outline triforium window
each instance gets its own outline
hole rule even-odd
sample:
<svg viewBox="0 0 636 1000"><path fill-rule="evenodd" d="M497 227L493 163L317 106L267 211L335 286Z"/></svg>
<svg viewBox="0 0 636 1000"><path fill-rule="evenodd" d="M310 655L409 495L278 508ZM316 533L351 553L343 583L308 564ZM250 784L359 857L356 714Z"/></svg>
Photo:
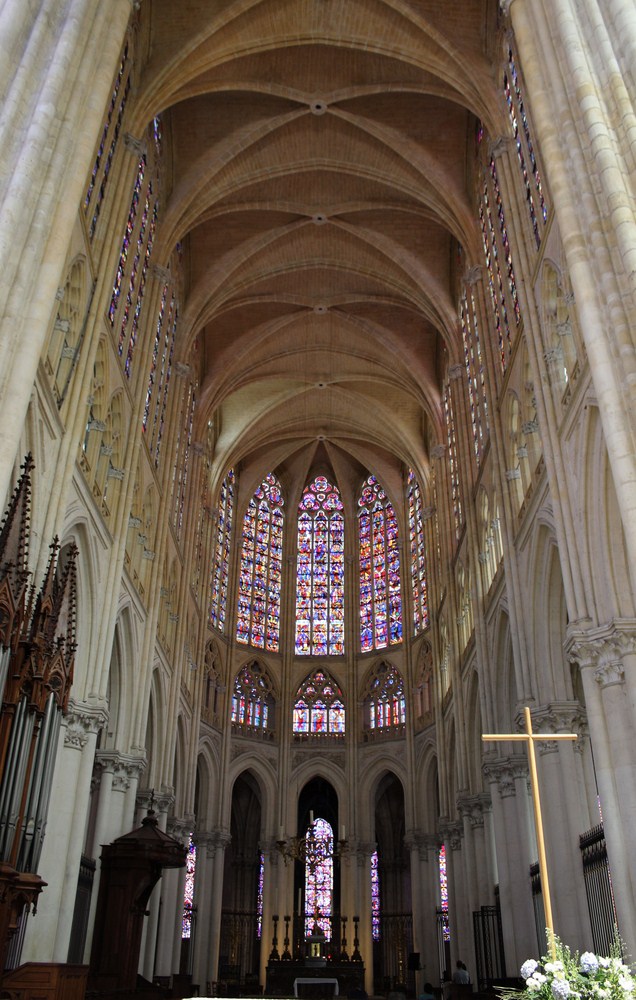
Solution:
<svg viewBox="0 0 636 1000"><path fill-rule="evenodd" d="M274 652L279 649L281 578L284 514L282 493L279 482L273 474L268 474L256 491L248 506L243 523L243 541L239 585L237 624L237 641Z"/></svg>
<svg viewBox="0 0 636 1000"><path fill-rule="evenodd" d="M299 506L295 652L299 655L340 655L344 653L344 526L343 505L338 489L322 476L318 476L304 490Z"/></svg>
<svg viewBox="0 0 636 1000"><path fill-rule="evenodd" d="M239 672L235 681L231 711L231 722L246 728L265 730L271 727L274 702L271 681L266 671L258 662L254 661L250 664L245 665Z"/></svg>
<svg viewBox="0 0 636 1000"><path fill-rule="evenodd" d="M345 733L345 712L342 694L339 688L327 674L321 670L316 670L306 679L297 692L293 713L293 732L300 734L327 734L340 735Z"/></svg>
<svg viewBox="0 0 636 1000"><path fill-rule="evenodd" d="M191 938L193 931L192 923L193 917L194 895L194 888L196 864L196 847L190 834L188 850L186 861L186 873L184 891L182 926L182 938Z"/></svg>
<svg viewBox="0 0 636 1000"><path fill-rule="evenodd" d="M365 700L365 726L371 729L381 729L403 725L405 721L405 700L403 680L400 674L391 664L383 662L375 670L367 687L367 694Z"/></svg>
<svg viewBox="0 0 636 1000"><path fill-rule="evenodd" d="M402 615L400 581L400 561L397 520L393 506L375 477L371 474L364 482L358 502L360 577L360 636L362 652L382 648L402 641Z"/></svg>

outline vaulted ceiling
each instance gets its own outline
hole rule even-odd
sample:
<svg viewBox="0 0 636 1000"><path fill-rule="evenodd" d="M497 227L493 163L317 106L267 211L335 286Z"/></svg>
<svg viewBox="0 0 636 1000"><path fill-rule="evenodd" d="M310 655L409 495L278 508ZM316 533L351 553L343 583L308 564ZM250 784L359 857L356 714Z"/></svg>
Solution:
<svg viewBox="0 0 636 1000"><path fill-rule="evenodd" d="M197 340L200 363L200 419L213 420L218 429L213 465L219 475L238 462L255 487L267 470L298 483L314 471L332 471L342 487L368 469L380 476L389 490L398 487L402 463L415 465L425 476L427 426L439 440L441 382L446 365L462 359L457 319L457 277L480 253L474 206L476 122L495 136L502 132L504 108L492 64L498 26L496 0L169 0L148 0L142 5L139 41L145 64L138 82L135 123L139 134L155 113L163 116L169 158L159 251L165 261L178 240L184 248L185 274L181 323L189 344Z"/></svg>

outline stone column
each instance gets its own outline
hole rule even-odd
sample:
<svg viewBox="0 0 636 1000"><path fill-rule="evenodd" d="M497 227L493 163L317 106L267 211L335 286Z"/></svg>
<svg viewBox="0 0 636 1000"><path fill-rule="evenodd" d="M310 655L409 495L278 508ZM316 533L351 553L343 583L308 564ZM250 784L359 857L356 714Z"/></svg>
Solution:
<svg viewBox="0 0 636 1000"><path fill-rule="evenodd" d="M218 970L225 850L231 839L229 834L222 830L216 830L199 834L195 837L198 849L197 858L197 870L195 878L195 900L197 907L197 932L194 951L193 980L200 984L201 989L207 992L207 984L215 982L218 975Z"/></svg>
<svg viewBox="0 0 636 1000"><path fill-rule="evenodd" d="M353 916L359 916L358 934L359 940L358 949L365 967L365 980L364 987L369 995L374 994L373 971L373 945L371 915L371 875L370 858L376 847L375 843L359 843L354 846L357 865L357 891L355 895L358 907L358 911L350 916L350 924L348 928L349 952L350 958L354 950L354 927Z"/></svg>
<svg viewBox="0 0 636 1000"><path fill-rule="evenodd" d="M582 762L573 742L547 740L536 743L541 801L551 899L556 933L574 949L583 950L591 939L591 929L578 839L591 825L582 784ZM584 734L585 725L582 711L577 703L563 703L546 706L532 712L534 733L576 732Z"/></svg>
<svg viewBox="0 0 636 1000"><path fill-rule="evenodd" d="M489 761L484 764L484 776L490 786L499 880L499 888L507 975L515 976L526 957L536 954L538 946L529 873L529 866L537 854L530 838L530 824L527 763L524 757L511 757Z"/></svg>
<svg viewBox="0 0 636 1000"><path fill-rule="evenodd" d="M131 0L113 0L106 5L97 0L40 0L31 4L12 0L7 10L3 4L3 36L9 44L0 74L0 93L3 109L0 137L5 169L0 189L0 265L4 279L0 299L0 396L5 400L0 427L0 497L6 494L47 330L52 304L61 281L66 252L89 171L131 11ZM24 42L12 45L11 40L21 38Z"/></svg>
<svg viewBox="0 0 636 1000"><path fill-rule="evenodd" d="M160 884L160 891L161 900L156 952L154 964L154 975L165 977L179 972L183 923L183 905L186 871L185 867L180 869L168 869L163 872ZM167 823L167 832L187 847L189 841L189 837L194 821L191 816L184 819L170 818Z"/></svg>
<svg viewBox="0 0 636 1000"><path fill-rule="evenodd" d="M633 867L633 859L636 854L636 788L633 780L636 766L636 620L615 619L598 628L586 630L571 630L567 645L569 658L579 664L585 695L588 725L592 744L609 861L612 874L612 883L620 933L630 954L636 949L636 878Z"/></svg>
<svg viewBox="0 0 636 1000"><path fill-rule="evenodd" d="M470 893L470 912L492 903L494 880L484 834L484 815L491 810L490 798L482 794L476 795L465 795L458 798L458 807L463 823L465 866L465 880Z"/></svg>
<svg viewBox="0 0 636 1000"><path fill-rule="evenodd" d="M161 901L162 879L160 878L154 888L148 904L146 919L144 925L139 961L139 973L152 983L156 970L156 960L158 944L158 927ZM163 831L167 832L168 815L174 804L174 790L170 787L163 786L158 794L151 793L149 807L155 809L159 828ZM139 804L145 805L148 800L148 793L145 789L139 799Z"/></svg>
<svg viewBox="0 0 636 1000"><path fill-rule="evenodd" d="M67 962L81 856L83 850L91 779L97 734L107 721L107 713L102 703L81 703L71 701L61 728L47 827L40 864L40 873L48 884L39 899L37 917L29 919L21 960Z"/></svg>

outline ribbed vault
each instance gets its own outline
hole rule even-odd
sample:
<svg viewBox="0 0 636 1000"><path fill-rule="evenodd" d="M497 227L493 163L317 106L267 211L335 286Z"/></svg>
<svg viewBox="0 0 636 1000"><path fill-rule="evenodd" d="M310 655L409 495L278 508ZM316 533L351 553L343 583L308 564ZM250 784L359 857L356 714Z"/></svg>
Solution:
<svg viewBox="0 0 636 1000"><path fill-rule="evenodd" d="M355 488L369 469L398 491L403 463L413 465L426 478L429 441L440 440L441 383L448 364L461 360L456 307L457 275L478 258L479 240L474 211L474 143L479 119L495 137L503 128L493 115L505 110L495 88L488 45L496 38L497 3L468 0L451 10L442 0L229 0L222 2L156 0L144 6L138 40L146 59L136 98L136 124L140 133L150 118L160 112L171 152L158 251L165 262L178 242L184 255L186 282L182 298L182 356L196 343L200 363L199 420L217 428L213 464L216 479L240 462L245 482L258 484L264 473L273 469L294 488L319 467Z"/></svg>

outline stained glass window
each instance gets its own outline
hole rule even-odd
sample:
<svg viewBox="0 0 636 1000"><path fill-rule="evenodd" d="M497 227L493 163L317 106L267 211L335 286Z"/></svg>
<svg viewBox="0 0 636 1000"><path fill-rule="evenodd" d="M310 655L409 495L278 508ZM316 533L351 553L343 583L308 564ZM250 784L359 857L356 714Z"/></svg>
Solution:
<svg viewBox="0 0 636 1000"><path fill-rule="evenodd" d="M93 238L98 222L112 163L120 132L126 104L130 89L130 82L128 58L128 46L126 45L114 83L112 95L84 202L84 208L87 220L92 210L92 215L89 227L89 239Z"/></svg>
<svg viewBox="0 0 636 1000"><path fill-rule="evenodd" d="M385 647L402 641L402 616L400 582L400 561L397 520L393 506L375 477L371 474L364 483L358 503L360 574L360 635L362 652Z"/></svg>
<svg viewBox="0 0 636 1000"><path fill-rule="evenodd" d="M174 525L178 536L180 536L183 520L184 505L188 474L195 406L196 406L196 386L190 382L184 395L182 414L182 423L179 429L173 472L173 507Z"/></svg>
<svg viewBox="0 0 636 1000"><path fill-rule="evenodd" d="M459 475L458 448L453 404L451 394L450 383L447 382L444 389L443 400L447 434L450 482L451 488L451 496L456 536L459 537L463 523L463 516Z"/></svg>
<svg viewBox="0 0 636 1000"><path fill-rule="evenodd" d="M319 669L315 671L306 679L297 692L293 713L293 733L343 735L345 731L345 710L341 690L325 672Z"/></svg>
<svg viewBox="0 0 636 1000"><path fill-rule="evenodd" d="M325 819L317 818L311 826L308 834L312 840L311 849L306 852L305 869L305 928L306 936L311 934L315 923L323 931L326 939L331 940L331 916L333 904L333 831L331 826Z"/></svg>
<svg viewBox="0 0 636 1000"><path fill-rule="evenodd" d="M480 340L478 317L474 293L471 287L465 290L460 301L460 319L462 331L465 364L467 375L473 445L476 463L480 465L482 454L488 435L488 411L485 380L485 369Z"/></svg>
<svg viewBox="0 0 636 1000"><path fill-rule="evenodd" d="M232 533L232 527L235 481L235 475L234 470L230 468L222 484L216 514L214 554L211 579L210 623L223 633L226 619L230 548Z"/></svg>
<svg viewBox="0 0 636 1000"><path fill-rule="evenodd" d="M426 551L424 534L423 505L419 483L413 469L408 469L407 492L409 523L411 580L413 599L413 621L415 636L428 627L429 623L426 562Z"/></svg>
<svg viewBox="0 0 636 1000"><path fill-rule="evenodd" d="M194 902L194 892L196 861L196 847L190 834L188 850L186 860L186 873L184 895L182 926L182 938L190 938L192 933L192 921Z"/></svg>
<svg viewBox="0 0 636 1000"><path fill-rule="evenodd" d="M403 725L405 721L405 702L404 685L401 675L391 664L381 663L376 669L368 685L365 700L365 724L371 729L383 729Z"/></svg>
<svg viewBox="0 0 636 1000"><path fill-rule="evenodd" d="M283 501L279 480L272 474L268 474L256 491L248 505L243 524L243 540L239 581L237 620L237 642L277 652L279 646L282 555L284 518Z"/></svg>
<svg viewBox="0 0 636 1000"><path fill-rule="evenodd" d="M504 92L515 139L518 160L524 184L525 198L537 248L540 246L543 227L547 221L547 208L542 187L540 174L535 154L518 74L512 50L508 51L508 68L503 77Z"/></svg>
<svg viewBox="0 0 636 1000"><path fill-rule="evenodd" d="M235 681L231 707L231 722L240 726L253 729L264 730L270 725L273 706L272 684L267 672L258 662L254 661L240 670Z"/></svg>
<svg viewBox="0 0 636 1000"><path fill-rule="evenodd" d="M256 907L257 917L257 938L260 939L262 934L264 887L264 854L259 851L259 868L257 892L257 903Z"/></svg>
<svg viewBox="0 0 636 1000"><path fill-rule="evenodd" d="M374 850L371 856L371 902L372 924L372 937L374 941L380 940L380 886L378 865L379 861L377 850Z"/></svg>
<svg viewBox="0 0 636 1000"><path fill-rule="evenodd" d="M140 197L147 165L146 156L142 155L139 161L137 169L137 175L134 186L130 209L117 267L115 277L108 314L111 326L114 326L116 312L121 292L128 254L131 244L131 240L134 234L137 214Z"/></svg>
<svg viewBox="0 0 636 1000"><path fill-rule="evenodd" d="M344 527L343 506L338 489L322 476L318 476L304 491L299 505L295 652L299 655L340 655L344 653Z"/></svg>
<svg viewBox="0 0 636 1000"><path fill-rule="evenodd" d="M448 917L448 884L445 846L443 844L439 852L439 877L441 910L446 919L443 922L443 934L445 942L450 940L450 935Z"/></svg>
<svg viewBox="0 0 636 1000"><path fill-rule="evenodd" d="M155 468L159 467L162 440L166 414L177 328L178 316L178 309L174 295L172 295L167 319L165 324L163 338L159 339L162 331L157 329L157 356L153 363L153 369L151 375L153 381L148 390L154 395L154 411L152 422L148 422L149 449L154 461Z"/></svg>

